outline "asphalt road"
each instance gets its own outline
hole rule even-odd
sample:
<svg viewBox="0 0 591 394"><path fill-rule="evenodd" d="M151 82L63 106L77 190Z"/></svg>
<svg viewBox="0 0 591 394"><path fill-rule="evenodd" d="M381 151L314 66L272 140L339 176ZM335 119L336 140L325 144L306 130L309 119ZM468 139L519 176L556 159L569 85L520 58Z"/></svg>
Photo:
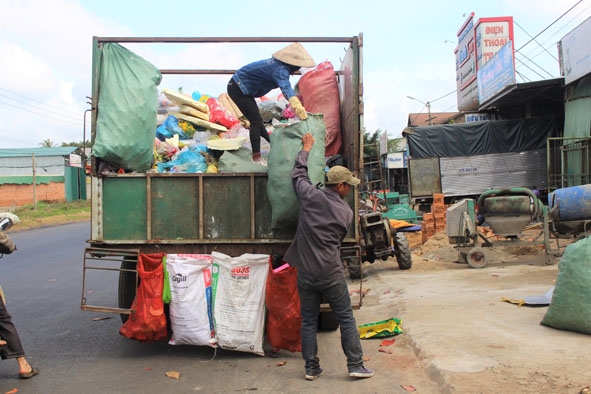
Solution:
<svg viewBox="0 0 591 394"><path fill-rule="evenodd" d="M250 354L190 346L172 346L165 343L145 344L122 337L117 333L122 323L118 315L81 311L80 304L82 289L82 260L90 229L88 221L73 224L9 233L19 249L13 254L0 259L0 282L6 294L8 308L19 331L29 361L41 371L39 375L27 381L17 380L17 363L9 359L0 363L0 394L17 388L19 394L60 393L228 393L243 392L274 393L406 393L413 385L419 393L437 393L437 386L423 371L407 338L403 335L397 337L391 353L379 351L380 340L363 340L368 366L376 370L376 376L366 380L352 380L346 376L345 358L341 351L338 331L319 333L319 354L325 374L315 382L305 381L301 354L283 351L263 357ZM368 288L379 285L385 289L382 293L368 293L367 306L355 312L358 325L395 317L399 312L394 290L397 284L388 276L399 274L394 268L388 275L369 277L363 285ZM113 277L95 278L86 286L85 295L115 306L117 280ZM164 376L169 371L181 372L178 380ZM359 289L359 283L352 282L350 289Z"/></svg>

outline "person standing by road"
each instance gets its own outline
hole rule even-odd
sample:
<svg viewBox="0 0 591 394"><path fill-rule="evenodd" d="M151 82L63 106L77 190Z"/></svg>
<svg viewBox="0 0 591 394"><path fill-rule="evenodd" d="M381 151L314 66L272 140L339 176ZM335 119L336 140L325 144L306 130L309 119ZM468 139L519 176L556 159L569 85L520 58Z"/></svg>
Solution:
<svg viewBox="0 0 591 394"><path fill-rule="evenodd" d="M8 312L5 302L4 295L0 287L0 356L2 360L7 359L16 358L19 368L18 377L21 379L28 379L33 377L39 373L39 370L30 365L26 359L23 347L19 336L15 326L12 321L12 317ZM16 249L13 243L3 230L5 227L0 230L0 246L2 251L6 250L6 253L10 253ZM0 257L4 256L0 253Z"/></svg>
<svg viewBox="0 0 591 394"><path fill-rule="evenodd" d="M300 204L298 222L295 238L284 256L284 260L296 268L298 275L297 279L299 295L301 303L301 334L302 356L305 361L305 380L315 380L323 373L317 353L318 349L316 331L321 302L323 298L328 302L340 327L342 349L347 359L348 376L355 378L370 378L375 372L363 365L363 353L356 322L354 317L343 265L340 256L340 246L352 223L354 215L352 209L344 199L350 191L351 187L359 184L360 180L352 175L345 166L333 166L327 173L326 189L321 189L312 184L307 171L307 162L309 153L314 143L314 137L308 132L302 137L303 148L297 155L292 173L292 181Z"/></svg>
<svg viewBox="0 0 591 394"><path fill-rule="evenodd" d="M283 94L290 104L298 117L304 121L307 117L307 113L291 86L289 78L302 67L310 68L315 66L315 62L301 44L294 43L274 53L270 59L262 60L251 63L239 69L232 77L228 83L227 90L228 94L243 114L245 119L239 119L244 127L249 130L249 136L252 148L252 161L266 167L267 163L260 153L260 139L264 138L269 143L269 135L264 125L262 117L255 99L263 96L273 89L280 88Z"/></svg>

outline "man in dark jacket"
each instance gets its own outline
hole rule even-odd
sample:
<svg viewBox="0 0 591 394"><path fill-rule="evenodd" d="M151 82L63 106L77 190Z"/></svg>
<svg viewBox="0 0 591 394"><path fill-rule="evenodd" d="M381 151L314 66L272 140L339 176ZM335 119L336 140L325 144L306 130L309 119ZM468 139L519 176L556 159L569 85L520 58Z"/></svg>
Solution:
<svg viewBox="0 0 591 394"><path fill-rule="evenodd" d="M303 136L303 149L298 153L292 173L292 181L300 203L298 223L295 239L288 249L284 258L286 262L296 267L298 274L298 288L301 304L302 325L301 330L302 355L305 361L306 380L315 380L323 373L317 354L318 350L316 332L321 303L323 298L328 302L340 327L342 348L347 358L348 376L355 378L367 378L373 376L374 372L363 365L363 353L356 322L354 318L343 264L340 255L340 246L352 223L354 216L352 209L344 199L350 191L351 187L359 184L360 180L352 175L348 169L342 166L334 166L327 173L326 189L320 189L311 183L307 170L308 154L314 143L314 137L308 133Z"/></svg>

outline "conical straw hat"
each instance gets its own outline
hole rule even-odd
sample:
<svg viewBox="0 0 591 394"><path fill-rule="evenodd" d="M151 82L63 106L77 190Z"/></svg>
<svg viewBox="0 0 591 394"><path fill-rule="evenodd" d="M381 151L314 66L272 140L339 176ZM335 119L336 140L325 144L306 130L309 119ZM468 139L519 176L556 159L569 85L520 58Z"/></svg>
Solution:
<svg viewBox="0 0 591 394"><path fill-rule="evenodd" d="M272 54L272 56L276 59L280 61L294 66L310 68L314 67L315 63L313 59L304 48L302 45L296 42Z"/></svg>

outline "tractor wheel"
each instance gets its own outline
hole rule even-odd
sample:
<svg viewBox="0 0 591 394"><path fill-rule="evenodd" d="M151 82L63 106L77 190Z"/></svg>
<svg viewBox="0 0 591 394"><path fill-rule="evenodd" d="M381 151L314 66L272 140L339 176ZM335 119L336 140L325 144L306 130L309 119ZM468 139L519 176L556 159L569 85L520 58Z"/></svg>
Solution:
<svg viewBox="0 0 591 394"><path fill-rule="evenodd" d="M360 279L362 275L361 270L361 263L359 260L358 262L351 264L347 267L347 271L348 269L350 279L354 280L359 279Z"/></svg>
<svg viewBox="0 0 591 394"><path fill-rule="evenodd" d="M394 243L394 253L400 270L406 270L412 268L412 261L411 252L410 248L409 243L404 233L400 232L396 232L393 237Z"/></svg>

